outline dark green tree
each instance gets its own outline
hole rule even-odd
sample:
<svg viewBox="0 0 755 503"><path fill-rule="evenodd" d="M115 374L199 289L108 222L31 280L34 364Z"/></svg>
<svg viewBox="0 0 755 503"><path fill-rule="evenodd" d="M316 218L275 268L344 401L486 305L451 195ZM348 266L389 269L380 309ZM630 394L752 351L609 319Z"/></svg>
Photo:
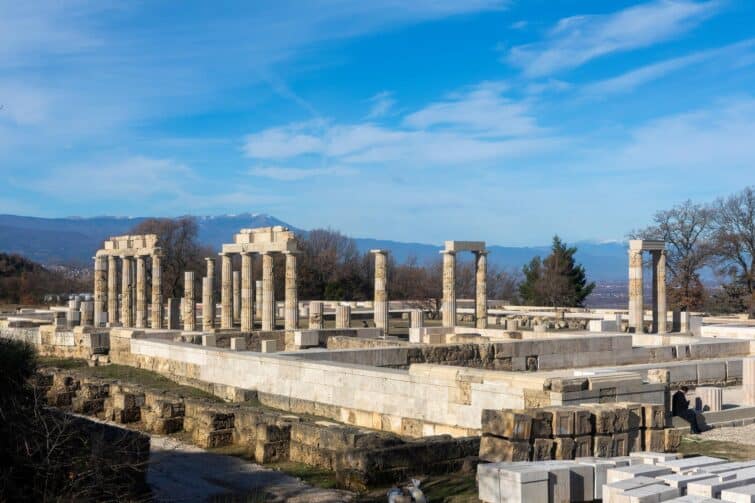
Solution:
<svg viewBox="0 0 755 503"><path fill-rule="evenodd" d="M534 257L530 263L524 266L523 271L525 278L519 289L522 300L525 304L569 307L578 307L583 305L585 299L593 290L595 286L594 282L587 283L586 271L582 265L576 263L574 256L578 248L567 246L558 236L554 236L550 255L543 260L539 257Z"/></svg>

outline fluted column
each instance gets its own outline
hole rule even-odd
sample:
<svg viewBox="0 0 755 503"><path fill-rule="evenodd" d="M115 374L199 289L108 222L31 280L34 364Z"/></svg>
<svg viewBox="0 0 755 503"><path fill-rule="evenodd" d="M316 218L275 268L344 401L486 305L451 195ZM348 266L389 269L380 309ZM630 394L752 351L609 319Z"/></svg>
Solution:
<svg viewBox="0 0 755 503"><path fill-rule="evenodd" d="M323 302L319 301L310 301L309 304L309 329L323 329L323 323L324 319L323 314Z"/></svg>
<svg viewBox="0 0 755 503"><path fill-rule="evenodd" d="M667 326L666 271L666 250L660 250L654 256L654 267L653 271L655 287L654 290L654 313L656 313L656 330L658 334L664 334L668 332Z"/></svg>
<svg viewBox="0 0 755 503"><path fill-rule="evenodd" d="M226 253L221 253L221 326L222 329L229 329L233 327L232 296L232 266L231 255Z"/></svg>
<svg viewBox="0 0 755 503"><path fill-rule="evenodd" d="M298 289L297 266L297 258L295 252L285 252L285 289L284 312L284 328L287 330L294 330L298 329L299 316L298 303Z"/></svg>
<svg viewBox="0 0 755 503"><path fill-rule="evenodd" d="M111 326L115 326L118 322L119 318L118 307L118 262L117 257L113 255L108 255L108 298L107 300L108 304L108 324Z"/></svg>
<svg viewBox="0 0 755 503"><path fill-rule="evenodd" d="M202 280L202 327L204 331L210 331L214 329L214 315L215 305L212 299L213 282L211 278L205 276Z"/></svg>
<svg viewBox="0 0 755 503"><path fill-rule="evenodd" d="M373 313L375 327L383 329L384 336L389 334L389 311L387 285L387 250L376 249L371 251L375 256L374 294Z"/></svg>
<svg viewBox="0 0 755 503"><path fill-rule="evenodd" d="M456 303L455 280L456 259L454 251L441 251L443 258L443 282L442 319L444 327L454 327L456 323Z"/></svg>
<svg viewBox="0 0 755 503"><path fill-rule="evenodd" d="M131 287L131 280L132 276L131 271L131 267L132 257L122 256L121 259L122 264L121 279L122 286L121 289L121 324L125 327L133 327L133 319Z"/></svg>
<svg viewBox="0 0 755 503"><path fill-rule="evenodd" d="M196 326L195 299L194 287L195 277L194 271L185 271L184 276L184 304L183 321L184 325L183 329L186 331L194 331Z"/></svg>
<svg viewBox="0 0 755 503"><path fill-rule="evenodd" d="M410 328L422 328L424 325L424 314L423 310L419 309L413 309L410 313Z"/></svg>
<svg viewBox="0 0 755 503"><path fill-rule="evenodd" d="M487 328L487 251L479 251L475 253L476 263L475 262L476 270L475 311L476 328L483 329Z"/></svg>
<svg viewBox="0 0 755 503"><path fill-rule="evenodd" d="M211 294L214 302L215 298L215 267L216 263L214 257L205 257L206 265L206 273L205 277L210 278L212 286L212 290Z"/></svg>
<svg viewBox="0 0 755 503"><path fill-rule="evenodd" d="M274 286L273 255L268 252L262 252L262 259L262 330L269 331L275 329L275 309Z"/></svg>
<svg viewBox="0 0 755 503"><path fill-rule="evenodd" d="M151 300L152 304L151 311L151 328L156 329L163 328L163 307L162 284L162 279L161 250L156 249L151 257L152 265L152 271Z"/></svg>
<svg viewBox="0 0 755 503"><path fill-rule="evenodd" d="M232 271L232 285L233 297L232 301L233 309L233 324L240 323L241 299L241 290L240 271Z"/></svg>
<svg viewBox="0 0 755 503"><path fill-rule="evenodd" d="M241 255L241 311L241 330L244 332L249 332L253 330L254 311L253 294L253 275L252 254L244 251Z"/></svg>
<svg viewBox="0 0 755 503"><path fill-rule="evenodd" d="M642 333L644 324L643 276L642 259L642 251L638 249L629 249L629 320L630 332L632 328L637 333Z"/></svg>
<svg viewBox="0 0 755 503"><path fill-rule="evenodd" d="M346 305L337 305L335 313L335 328L339 329L350 328L351 322L351 310L350 306Z"/></svg>
<svg viewBox="0 0 755 503"><path fill-rule="evenodd" d="M262 292L263 290L262 284L263 284L262 280L255 280L254 291L254 304L255 302L254 313L255 319L261 319L263 308Z"/></svg>
<svg viewBox="0 0 755 503"><path fill-rule="evenodd" d="M93 322L96 327L102 326L104 322L104 317L106 289L108 288L107 265L105 256L94 256L94 291Z"/></svg>
<svg viewBox="0 0 755 503"><path fill-rule="evenodd" d="M743 405L750 406L755 406L755 357L750 356L742 359L743 375L742 389L743 391Z"/></svg>
<svg viewBox="0 0 755 503"><path fill-rule="evenodd" d="M136 256L136 309L135 326L138 328L146 328L147 312L147 302L146 267L145 256Z"/></svg>

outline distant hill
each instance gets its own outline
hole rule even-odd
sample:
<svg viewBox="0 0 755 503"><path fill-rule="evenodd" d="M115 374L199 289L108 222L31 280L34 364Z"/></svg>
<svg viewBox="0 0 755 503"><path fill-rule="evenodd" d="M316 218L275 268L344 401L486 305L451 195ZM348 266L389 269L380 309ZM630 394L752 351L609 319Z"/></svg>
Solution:
<svg viewBox="0 0 755 503"><path fill-rule="evenodd" d="M90 264L92 255L101 245L102 241L110 236L124 234L147 217L132 218L107 216L87 218L72 217L55 219L9 215L0 215L0 251L20 254L42 264L72 263L86 265ZM627 273L627 259L626 244L613 242L609 243L578 242L577 260L584 264L591 279L602 281L625 281ZM197 217L200 242L217 248L231 240L233 235L241 228L283 225L299 232L305 232L270 215L246 213L237 215L205 216ZM404 262L410 257L416 257L420 264L437 259L441 245L401 242L368 238L355 238L361 252L377 248L389 249L397 261ZM508 247L488 243L490 253L488 262L507 269L519 269L535 255L546 256L550 246Z"/></svg>

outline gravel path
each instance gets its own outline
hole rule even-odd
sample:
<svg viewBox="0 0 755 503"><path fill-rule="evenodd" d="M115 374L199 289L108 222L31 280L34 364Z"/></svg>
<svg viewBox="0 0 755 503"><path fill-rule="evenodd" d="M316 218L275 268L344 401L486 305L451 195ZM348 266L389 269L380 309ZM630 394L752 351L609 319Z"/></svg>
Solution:
<svg viewBox="0 0 755 503"><path fill-rule="evenodd" d="M299 479L278 471L267 469L261 466L236 457L212 453L169 437L151 435L150 465L148 469L147 480L157 501L171 502L190 501L203 501L216 497L242 496L251 501L260 501L314 503L347 502L353 501L353 495L349 492L316 488L308 485Z"/></svg>
<svg viewBox="0 0 755 503"><path fill-rule="evenodd" d="M692 438L698 438L702 440L711 440L737 443L751 445L755 445L755 424L745 425L747 426L735 427L715 428L706 432L696 435L692 435Z"/></svg>

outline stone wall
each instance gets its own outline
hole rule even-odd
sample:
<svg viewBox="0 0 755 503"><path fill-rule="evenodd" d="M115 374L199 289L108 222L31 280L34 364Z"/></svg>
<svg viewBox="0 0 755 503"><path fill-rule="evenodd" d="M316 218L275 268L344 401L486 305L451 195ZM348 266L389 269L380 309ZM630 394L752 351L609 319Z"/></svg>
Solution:
<svg viewBox="0 0 755 503"><path fill-rule="evenodd" d="M40 380L47 382L47 400L50 405L120 423L141 430L162 435L184 432L196 446L211 448L233 445L243 446L253 459L260 463L292 461L335 471L337 479L344 488L364 489L369 485L379 483L395 483L417 475L455 472L462 468L475 470L480 437L455 439L445 434L419 440L403 438L394 434L321 421L257 406L220 403L202 399L186 398L177 394L109 380L78 377L75 371L45 370Z"/></svg>

